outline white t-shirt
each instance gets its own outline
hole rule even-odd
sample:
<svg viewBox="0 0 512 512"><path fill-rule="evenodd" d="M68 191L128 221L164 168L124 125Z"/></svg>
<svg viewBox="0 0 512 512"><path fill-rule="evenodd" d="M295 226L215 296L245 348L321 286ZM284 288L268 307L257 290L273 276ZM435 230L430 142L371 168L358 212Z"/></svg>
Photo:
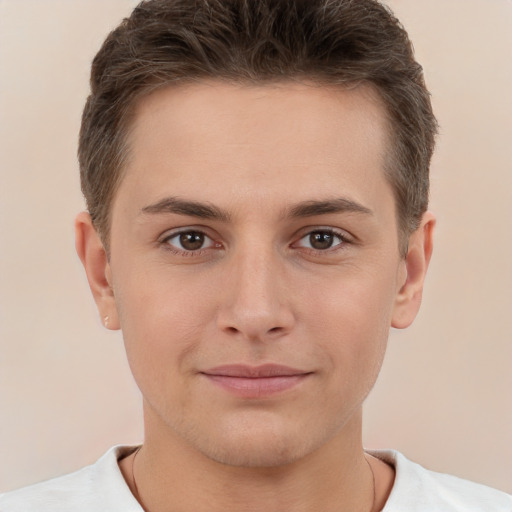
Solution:
<svg viewBox="0 0 512 512"><path fill-rule="evenodd" d="M144 512L132 494L123 477L118 465L118 460L132 452L134 447L118 446L112 448L94 464L73 473L15 491L0 495L0 512ZM396 474L394 485L383 512L512 512L512 496L497 490L448 475L430 471L410 461L398 452L389 450L368 452L395 467Z"/></svg>

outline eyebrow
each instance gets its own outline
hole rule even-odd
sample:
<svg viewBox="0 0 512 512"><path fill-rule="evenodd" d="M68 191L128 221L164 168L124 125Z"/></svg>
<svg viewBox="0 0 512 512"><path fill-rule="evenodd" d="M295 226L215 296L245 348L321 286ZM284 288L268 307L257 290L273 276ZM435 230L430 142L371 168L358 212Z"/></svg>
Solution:
<svg viewBox="0 0 512 512"><path fill-rule="evenodd" d="M168 197L156 203L142 208L141 212L148 214L177 214L205 219L218 220L226 222L230 220L230 215L219 208L211 204L188 200L184 200L176 197Z"/></svg>
<svg viewBox="0 0 512 512"><path fill-rule="evenodd" d="M175 197L168 197L161 200L156 203L142 208L141 212L145 214L175 214L189 216L204 219L216 220L227 222L232 218L229 213L214 205L190 200L186 200ZM348 198L336 198L327 200L311 200L302 202L295 205L289 209L285 210L283 217L294 218L310 217L320 215L336 213L355 213L369 215L373 214L372 210Z"/></svg>
<svg viewBox="0 0 512 512"><path fill-rule="evenodd" d="M368 215L372 215L374 213L370 209L364 206L359 203L347 198L333 198L335 199L317 201L313 200L300 203L291 208L286 216L293 218L310 217L320 215L335 213L356 213Z"/></svg>

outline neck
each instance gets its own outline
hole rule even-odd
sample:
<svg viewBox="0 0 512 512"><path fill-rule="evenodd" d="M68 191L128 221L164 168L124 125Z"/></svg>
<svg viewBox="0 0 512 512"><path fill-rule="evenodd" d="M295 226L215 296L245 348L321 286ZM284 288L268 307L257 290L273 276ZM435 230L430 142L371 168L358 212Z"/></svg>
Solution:
<svg viewBox="0 0 512 512"><path fill-rule="evenodd" d="M374 477L362 448L360 415L343 428L339 435L314 452L289 464L273 467L238 467L222 464L205 456L180 438L168 434L163 436L147 430L144 444L137 455L133 473L141 503L148 512L170 512L176 510L203 512L257 511L278 512L289 510L296 512L309 512L319 510L328 512L341 510L367 512L374 510L375 502ZM133 458L129 458L121 467L130 486L135 489L131 474Z"/></svg>

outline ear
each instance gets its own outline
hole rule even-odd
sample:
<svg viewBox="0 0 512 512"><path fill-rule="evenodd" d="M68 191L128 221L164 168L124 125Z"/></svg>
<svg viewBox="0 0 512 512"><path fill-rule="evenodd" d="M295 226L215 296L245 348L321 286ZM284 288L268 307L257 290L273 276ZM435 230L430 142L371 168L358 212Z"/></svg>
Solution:
<svg viewBox="0 0 512 512"><path fill-rule="evenodd" d="M433 248L433 234L435 223L435 216L430 212L426 212L423 216L420 225L417 230L410 235L407 255L405 259L405 266L406 274L405 281L399 290L396 298L393 312L391 326L397 328L401 329L408 327L413 321L419 310L421 303L424 281L430 260Z"/></svg>
<svg viewBox="0 0 512 512"><path fill-rule="evenodd" d="M77 253L84 267L91 290L103 323L108 329L115 330L120 329L119 321L112 282L112 277L110 265L102 242L92 222L90 215L86 212L82 212L77 217L75 221L75 244Z"/></svg>

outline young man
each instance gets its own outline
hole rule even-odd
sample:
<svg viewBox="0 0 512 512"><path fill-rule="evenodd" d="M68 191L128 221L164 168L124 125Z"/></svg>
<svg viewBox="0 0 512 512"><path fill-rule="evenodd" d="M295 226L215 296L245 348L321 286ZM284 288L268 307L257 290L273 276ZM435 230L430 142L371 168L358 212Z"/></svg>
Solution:
<svg viewBox="0 0 512 512"><path fill-rule="evenodd" d="M257 0L156 0L143 3L108 37L93 64L90 96L84 111L79 150L83 190L89 209L76 220L77 249L106 328L122 329L129 362L144 399L145 440L141 447L115 447L94 465L67 476L3 496L0 511L241 511L512 511L512 499L504 493L421 468L396 452L364 452L361 437L361 407L379 373L390 327L405 328L412 322L420 306L423 283L432 251L433 216L428 210L428 171L436 127L420 66L415 62L407 35L388 10L374 0Z"/></svg>

